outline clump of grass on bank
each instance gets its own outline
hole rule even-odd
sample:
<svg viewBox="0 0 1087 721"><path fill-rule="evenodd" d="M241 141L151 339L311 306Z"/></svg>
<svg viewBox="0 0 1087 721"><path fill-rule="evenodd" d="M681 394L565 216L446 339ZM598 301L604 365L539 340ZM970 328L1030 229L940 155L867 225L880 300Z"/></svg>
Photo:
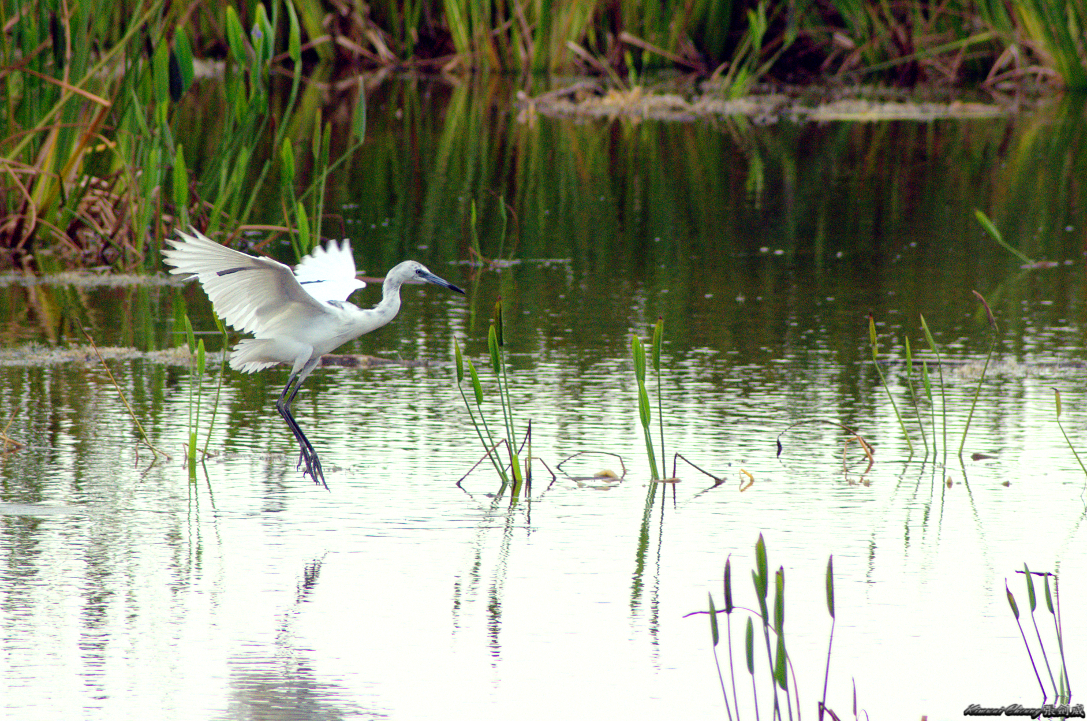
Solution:
<svg viewBox="0 0 1087 721"><path fill-rule="evenodd" d="M108 3L76 3L64 13L52 13L42 4L7 21L0 45L0 82L4 86L0 135L0 240L14 265L48 271L75 265L109 265L122 268L155 267L156 251L175 226L199 225L209 232L246 225L268 183L279 182L284 229L301 239L295 250L303 255L321 233L324 178L360 144L365 128L365 103L356 101L351 121L352 143L338 161L330 162L331 124L322 121L318 87L302 88L302 25L291 0L256 5L248 33L233 6L196 7L189 16L162 0L155 0L137 14L116 13ZM213 25L223 29L226 52L222 124L215 152L196 159L176 139L177 116L191 111L183 100L194 81L193 46L205 46L210 38L189 39L203 12L213 14ZM294 171L296 148L312 137L308 177L297 178ZM289 90L271 82L272 71L288 62ZM295 182L309 181L308 189L296 196Z"/></svg>

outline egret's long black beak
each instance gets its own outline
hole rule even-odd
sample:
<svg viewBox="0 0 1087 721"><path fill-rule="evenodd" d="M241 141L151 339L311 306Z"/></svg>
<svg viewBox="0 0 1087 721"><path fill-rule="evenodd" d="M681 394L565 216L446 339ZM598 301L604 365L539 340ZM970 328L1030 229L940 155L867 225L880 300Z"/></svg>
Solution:
<svg viewBox="0 0 1087 721"><path fill-rule="evenodd" d="M417 275L427 282L444 287L461 294L466 294L464 290L428 271L426 272L421 272Z"/></svg>

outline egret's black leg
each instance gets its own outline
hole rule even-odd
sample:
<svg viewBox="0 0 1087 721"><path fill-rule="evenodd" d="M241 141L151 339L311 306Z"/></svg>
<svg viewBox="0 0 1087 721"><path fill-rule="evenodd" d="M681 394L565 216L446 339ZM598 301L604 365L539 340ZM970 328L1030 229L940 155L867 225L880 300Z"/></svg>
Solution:
<svg viewBox="0 0 1087 721"><path fill-rule="evenodd" d="M296 468L300 468L304 462L305 466L304 475L308 475L317 483L328 489L323 473L322 467L316 451L301 429L291 412L291 405L301 385L301 380L292 375L276 403L276 409L289 427L300 446L300 457Z"/></svg>

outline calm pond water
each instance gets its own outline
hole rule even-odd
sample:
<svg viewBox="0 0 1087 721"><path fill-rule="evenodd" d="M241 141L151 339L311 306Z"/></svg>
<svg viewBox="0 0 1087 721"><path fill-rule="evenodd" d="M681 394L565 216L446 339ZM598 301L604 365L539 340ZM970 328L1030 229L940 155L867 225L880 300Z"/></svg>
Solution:
<svg viewBox="0 0 1087 721"><path fill-rule="evenodd" d="M1081 454L1086 450L1083 171L1082 120L1060 104L1005 118L969 121L755 125L741 119L687 124L518 117L499 92L406 83L374 91L369 141L333 190L361 272L375 276L409 255L468 291L467 299L432 288L404 288L405 308L391 326L349 344L343 352L429 363L323 368L311 375L294 409L325 464L329 493L296 473L294 441L272 408L287 371L247 376L211 368L202 378L201 444L218 394L207 462L190 472L183 460L196 377L171 348L181 300L210 348L220 348L206 299L196 286L0 277L0 413L25 448L0 456L0 715L14 719L725 718L707 619L707 592L721 607L723 563L731 556L736 604L756 607L749 577L759 533L786 576L786 634L804 717L817 718L830 628L823 573L833 553L837 615L826 703L845 719L856 704L872 718L959 718L967 705L1039 704L1042 697L1004 594L1005 579L1027 613L1022 567L1059 573L1065 655L1075 691L1087 666L1085 476L1055 420L1053 388L1061 391L1063 429ZM512 505L483 466L456 485L483 453L455 384L453 338L481 368L492 425L500 421L485 349L491 308L500 295L505 307L511 391L519 428L532 421L532 453L553 468L576 452L555 479L538 463L530 499ZM725 480L721 486L681 462L679 483L653 496L637 410L629 343L665 318L662 388L666 447ZM918 322L923 313L944 355L948 447L945 461L939 402L922 401L927 456L907 386L904 340L937 371ZM144 429L173 458L153 463L102 363L84 348L84 325L102 346L133 348L106 361ZM974 207L986 210L1015 248L1057 266L1032 270L987 238L974 219ZM485 271L467 264L471 201L479 203L481 248L515 262ZM889 393L910 427L911 455L867 346L869 312L877 321ZM753 719L739 613L732 629L742 710ZM818 420L846 424L876 446L871 469L840 429ZM961 458L957 453L985 357L995 341ZM757 656L760 713L770 719L765 652ZM1058 652L1044 603L1038 621L1052 665ZM986 296L999 324L994 337L971 290ZM626 467L618 483L583 478ZM377 302L372 286L352 297L360 306ZM504 237L498 198L511 205ZM728 681L726 641L717 650Z"/></svg>

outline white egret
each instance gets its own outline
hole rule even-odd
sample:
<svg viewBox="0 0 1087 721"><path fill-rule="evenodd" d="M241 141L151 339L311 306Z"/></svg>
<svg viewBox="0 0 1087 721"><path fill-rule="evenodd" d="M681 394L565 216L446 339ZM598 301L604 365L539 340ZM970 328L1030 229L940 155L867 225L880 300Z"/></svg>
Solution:
<svg viewBox="0 0 1087 721"><path fill-rule="evenodd" d="M319 363L320 357L346 342L390 323L400 308L399 287L408 280L425 281L464 294L463 290L439 277L417 262L407 260L395 266L384 278L381 302L371 309L361 309L346 300L351 293L366 284L356 279L353 258L347 241L317 249L303 259L293 272L289 267L269 258L251 256L221 245L192 228L191 233L178 232L179 238L167 240L172 248L162 250L165 262L174 267L170 273L195 275L212 302L215 312L229 325L239 331L251 333L255 337L241 340L230 355L229 367L249 374L284 362L293 366L287 382L275 405L301 447L298 467L327 489L318 455L292 415L291 405L305 379Z"/></svg>

